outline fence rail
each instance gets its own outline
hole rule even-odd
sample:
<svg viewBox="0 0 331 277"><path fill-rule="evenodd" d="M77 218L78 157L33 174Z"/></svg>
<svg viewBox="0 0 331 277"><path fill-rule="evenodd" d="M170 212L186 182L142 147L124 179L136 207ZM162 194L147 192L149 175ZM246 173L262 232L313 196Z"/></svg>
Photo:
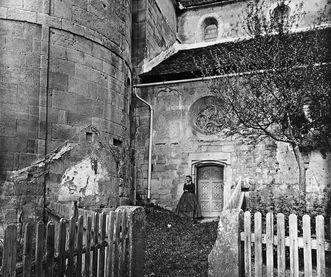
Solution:
<svg viewBox="0 0 331 277"><path fill-rule="evenodd" d="M141 257L135 257L136 253L140 253L138 248L145 248L137 243L137 236L141 236L140 242L143 241L144 222L143 209L139 207L123 208L107 213L97 213L82 215L68 219L61 218L57 223L51 221L46 224L39 222L37 224L27 223L24 227L23 245L18 244L17 231L17 225L10 225L6 228L5 232L1 271L3 277L15 276L22 273L27 277L31 276L44 277L60 276L74 277L88 276L99 277L138 276L142 274Z"/></svg>
<svg viewBox="0 0 331 277"><path fill-rule="evenodd" d="M275 219L273 213L268 213L264 219L259 212L255 213L253 223L252 217L250 212L245 212L242 218L240 234L240 239L243 243L242 263L244 266L244 276L273 276L276 270L278 276L288 276L288 270L291 277L298 277L302 272L306 276L310 276L326 277L325 251L331 251L331 246L330 241L326 241L325 236L325 228L324 217L320 215L312 219L316 222L312 225L312 221L310 215L304 215L302 219L302 227L298 228L298 219L296 215L292 214L286 219L283 213L277 214ZM251 261L254 260L254 265Z"/></svg>

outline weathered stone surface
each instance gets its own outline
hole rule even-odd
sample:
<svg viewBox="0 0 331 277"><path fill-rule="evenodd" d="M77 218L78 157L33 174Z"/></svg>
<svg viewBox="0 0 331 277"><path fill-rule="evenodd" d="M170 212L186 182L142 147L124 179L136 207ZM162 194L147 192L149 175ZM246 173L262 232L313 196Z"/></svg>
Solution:
<svg viewBox="0 0 331 277"><path fill-rule="evenodd" d="M233 1L230 3L215 5L207 5L198 9L189 9L178 17L178 36L183 43L198 43L204 41L204 23L207 18L215 18L218 23L218 35L217 40L219 41L229 39L234 39L239 36L243 37L247 35L243 24L241 24L242 20L242 16L245 12L247 2L243 1ZM289 1L290 10L296 11L301 4L303 4L300 12L307 14L300 21L300 28L305 27L310 27L316 19L319 10L322 11L328 5L326 0L314 0L310 1L309 5L299 0ZM277 1L269 0L264 1L266 8L266 14L271 13L276 6Z"/></svg>
<svg viewBox="0 0 331 277"><path fill-rule="evenodd" d="M208 275L210 277L232 277L239 276L239 212L236 210L228 210L222 212L220 216L218 228L217 233L217 238L213 248L208 257L208 262L209 266Z"/></svg>
<svg viewBox="0 0 331 277"><path fill-rule="evenodd" d="M284 187L292 186L298 182L297 166L293 152L288 145L267 140L258 145L247 145L242 139L231 137L225 137L222 133L216 134L205 134L197 129L194 125L193 116L200 113L194 111L197 102L197 111L201 110L198 102L205 103L202 99L211 97L206 83L200 81L158 86L145 87L139 92L149 103L153 103L154 115L153 140L153 153L152 162L153 166L151 188L152 198L156 200L162 205L174 210L182 193L182 187L186 174L195 174L196 167L194 163L205 160L224 163L224 205L228 200L231 194L231 189L240 178L247 178L258 186L271 183L284 184ZM144 197L147 193L147 172L149 133L149 110L144 106L137 104L135 122L136 134L135 132L136 148L135 162L137 168L138 194ZM305 159L307 170L307 192L312 193L323 193L330 190L330 174L331 170L330 155L323 156L318 151L310 153ZM160 195L159 190L168 192ZM197 176L193 176L195 184Z"/></svg>
<svg viewBox="0 0 331 277"><path fill-rule="evenodd" d="M159 4L160 1L143 0L143 1L133 0L133 33L134 31L133 43L136 47L132 49L134 58L133 63L138 73L143 60L148 61L167 49L176 42L176 26L174 20L175 14L175 10L171 1L163 1ZM166 13L162 14L160 7Z"/></svg>
<svg viewBox="0 0 331 277"><path fill-rule="evenodd" d="M103 131L107 134L104 144L109 145L114 136L123 142L121 152L129 146L128 132L129 128L128 109L123 109L127 78L131 79L131 0L115 1L47 0L5 0L0 3L0 140L0 200L1 204L0 223L5 219L6 209L17 209L22 206L33 208L25 210L25 218L28 214L35 215L34 207L43 207L43 181L23 181L18 189L16 181L8 181L7 175L11 175L11 171L25 168L45 154L53 151L67 140L77 136L73 141L79 142L77 135L79 131L94 123ZM94 182L92 191L97 195L82 194L83 189L67 196L74 198L81 197L84 205L116 205L119 201L118 192L112 185L119 181L112 154L100 151L93 152L91 146L83 150L72 150L74 155L69 159L52 163L55 172L49 171L49 195L58 196L63 173L69 175L76 170L75 165L87 160L97 158L91 154L109 157L102 161L98 158L98 169L108 178L100 178ZM122 106L112 109L111 97L116 92L116 103ZM45 176L33 166L27 172L31 171L34 179L37 172ZM121 178L126 180L131 178L127 170ZM62 190L66 192L67 184L63 183ZM31 183L31 188L27 188L26 183ZM11 211L7 218L13 218ZM130 95L125 101L131 102ZM16 202L18 194L21 200Z"/></svg>
<svg viewBox="0 0 331 277"><path fill-rule="evenodd" d="M45 196L48 201L70 202L77 201L81 207L94 209L116 207L120 204L132 204L131 183L129 178L130 164L128 160L129 156L124 150L117 146L109 145L109 134L98 131L92 127L84 130L51 153L45 158L31 163L39 157L34 154L20 154L18 158L18 165L29 164L33 165L17 171L12 171L6 181L2 184L0 192L0 230L6 226L3 222L25 222L31 220L41 219ZM29 147L35 151L37 141L29 140ZM119 184L121 184L121 198L119 198ZM90 140L87 134L91 134L93 140ZM14 162L14 157L5 157L10 158Z"/></svg>

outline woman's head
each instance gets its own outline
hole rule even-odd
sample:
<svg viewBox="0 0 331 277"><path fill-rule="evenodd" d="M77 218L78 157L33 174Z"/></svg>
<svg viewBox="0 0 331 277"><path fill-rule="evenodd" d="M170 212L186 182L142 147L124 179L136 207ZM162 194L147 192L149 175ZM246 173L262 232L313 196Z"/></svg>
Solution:
<svg viewBox="0 0 331 277"><path fill-rule="evenodd" d="M187 182L192 181L192 177L190 175L186 175L186 180Z"/></svg>

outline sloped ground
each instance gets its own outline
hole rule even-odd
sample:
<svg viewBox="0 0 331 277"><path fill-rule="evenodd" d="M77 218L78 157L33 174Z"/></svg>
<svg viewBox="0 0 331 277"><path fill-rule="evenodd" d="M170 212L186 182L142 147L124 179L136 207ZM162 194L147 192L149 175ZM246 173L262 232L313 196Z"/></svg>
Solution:
<svg viewBox="0 0 331 277"><path fill-rule="evenodd" d="M187 276L194 277L202 277L208 275L208 256L215 242L217 233L217 222L199 223L195 223L188 219L182 218L167 210L157 207L146 208L146 249L145 272L145 276L166 277L164 276L177 277L183 277Z"/></svg>

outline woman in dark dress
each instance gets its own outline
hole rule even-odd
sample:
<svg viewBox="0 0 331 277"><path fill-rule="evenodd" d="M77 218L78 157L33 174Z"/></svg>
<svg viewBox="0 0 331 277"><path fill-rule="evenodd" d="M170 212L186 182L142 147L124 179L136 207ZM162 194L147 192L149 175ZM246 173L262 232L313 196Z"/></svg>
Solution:
<svg viewBox="0 0 331 277"><path fill-rule="evenodd" d="M183 187L184 192L181 197L178 203L176 208L175 213L179 215L183 215L194 219L201 218L201 210L195 194L195 186L192 180L191 176L187 175L189 176L186 176L186 182Z"/></svg>

